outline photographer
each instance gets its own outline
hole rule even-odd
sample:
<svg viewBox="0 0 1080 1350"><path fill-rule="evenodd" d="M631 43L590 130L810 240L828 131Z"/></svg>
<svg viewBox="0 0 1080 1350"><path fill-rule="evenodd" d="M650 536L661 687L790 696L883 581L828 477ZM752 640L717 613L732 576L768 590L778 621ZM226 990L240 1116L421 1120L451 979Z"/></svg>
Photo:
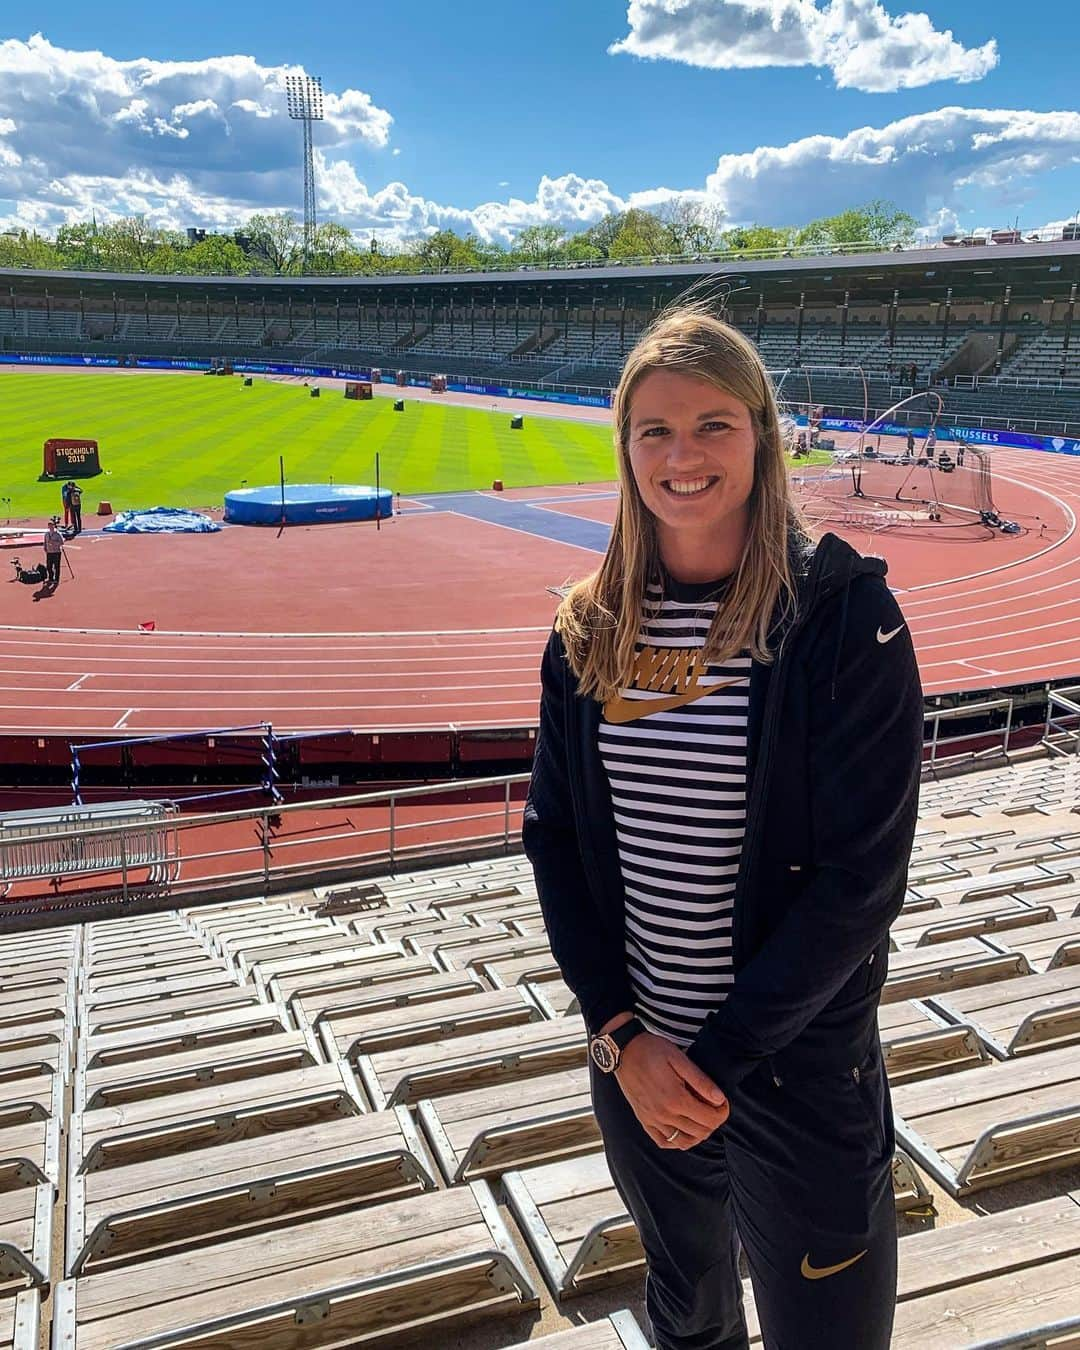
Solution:
<svg viewBox="0 0 1080 1350"><path fill-rule="evenodd" d="M60 583L61 560L64 548L64 537L59 528L59 520L55 516L50 521L43 540L45 554L46 572L46 585L51 590L57 589Z"/></svg>

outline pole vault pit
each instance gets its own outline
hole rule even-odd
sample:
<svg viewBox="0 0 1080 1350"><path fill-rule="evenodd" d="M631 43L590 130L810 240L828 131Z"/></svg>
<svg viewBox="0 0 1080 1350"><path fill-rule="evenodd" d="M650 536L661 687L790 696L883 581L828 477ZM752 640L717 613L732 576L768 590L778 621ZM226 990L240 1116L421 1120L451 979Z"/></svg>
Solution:
<svg viewBox="0 0 1080 1350"><path fill-rule="evenodd" d="M225 494L224 518L227 523L271 526L374 521L390 519L392 515L392 494L389 489L349 484L276 484L267 486L238 488Z"/></svg>

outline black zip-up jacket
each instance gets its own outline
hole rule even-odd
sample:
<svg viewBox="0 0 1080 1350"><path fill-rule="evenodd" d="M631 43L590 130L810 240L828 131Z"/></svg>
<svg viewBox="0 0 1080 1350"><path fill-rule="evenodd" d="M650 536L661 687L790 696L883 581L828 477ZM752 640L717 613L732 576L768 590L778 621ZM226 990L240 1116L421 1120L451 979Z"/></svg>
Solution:
<svg viewBox="0 0 1080 1350"><path fill-rule="evenodd" d="M816 546L791 546L799 597L794 616L773 625L772 664L752 663L749 698L747 819L734 900L732 943L734 981L687 1053L730 1096L745 1075L767 1058L779 1072L815 1074L862 1063L877 1041L876 1009L887 970L888 929L902 906L916 818L923 734L923 699L913 645L899 607L884 581L887 565L880 558L861 556L837 536L827 533ZM543 659L540 722L523 831L553 952L593 1034L615 1014L635 1006L624 954L624 897L610 792L598 749L599 702L579 695L558 633L553 631Z"/></svg>

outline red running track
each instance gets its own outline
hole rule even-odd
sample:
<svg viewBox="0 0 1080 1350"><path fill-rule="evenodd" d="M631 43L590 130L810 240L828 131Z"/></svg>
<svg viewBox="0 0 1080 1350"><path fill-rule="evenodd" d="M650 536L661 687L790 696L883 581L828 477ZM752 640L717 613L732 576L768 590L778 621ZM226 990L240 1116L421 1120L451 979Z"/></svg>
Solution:
<svg viewBox="0 0 1080 1350"><path fill-rule="evenodd" d="M388 521L377 535L372 527L326 526L277 532L236 529L194 538L82 538L70 553L76 572L51 599L34 602L27 586L0 584L0 733L153 733L272 721L281 730L469 728L528 724L536 719L539 656L557 603L552 588L593 569L598 554L450 513L420 511ZM928 530L907 539L888 533L851 538L864 551L883 552L916 641L926 692L987 688L1018 682L1080 677L1080 462L1056 454L994 449L998 509L1026 526L1014 539L967 527L948 540ZM610 520L614 510L609 488L562 488L515 492L560 513ZM144 619L156 621L155 633L137 633Z"/></svg>

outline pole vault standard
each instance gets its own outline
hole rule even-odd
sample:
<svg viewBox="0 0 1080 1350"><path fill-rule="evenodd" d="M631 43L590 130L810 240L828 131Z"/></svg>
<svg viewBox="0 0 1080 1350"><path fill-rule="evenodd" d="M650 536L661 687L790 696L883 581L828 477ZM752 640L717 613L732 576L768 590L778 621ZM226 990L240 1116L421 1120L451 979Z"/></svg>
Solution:
<svg viewBox="0 0 1080 1350"><path fill-rule="evenodd" d="M376 523L377 533L381 528L381 507L380 484L380 454L376 451L375 460L376 500Z"/></svg>
<svg viewBox="0 0 1080 1350"><path fill-rule="evenodd" d="M280 496L280 519L278 537L279 539L286 524L285 478L283 454L279 456Z"/></svg>

